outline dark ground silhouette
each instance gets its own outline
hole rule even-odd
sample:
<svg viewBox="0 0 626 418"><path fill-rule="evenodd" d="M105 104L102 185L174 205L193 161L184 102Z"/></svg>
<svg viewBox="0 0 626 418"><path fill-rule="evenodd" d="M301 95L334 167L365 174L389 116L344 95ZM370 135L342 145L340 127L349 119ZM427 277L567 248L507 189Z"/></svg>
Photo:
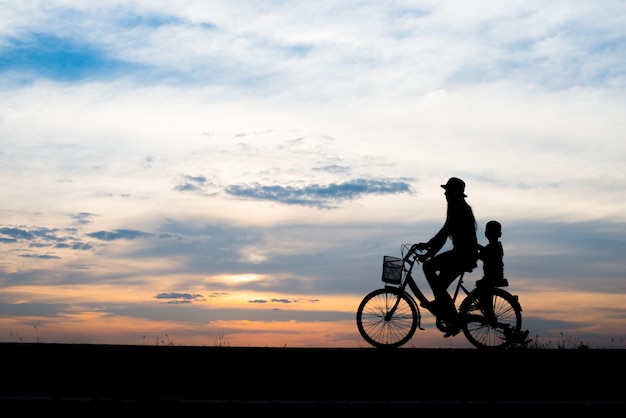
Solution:
<svg viewBox="0 0 626 418"><path fill-rule="evenodd" d="M528 416L537 412L558 412L560 416L598 416L626 406L624 379L626 368L626 349L519 349L503 350L406 348L387 350L370 348L340 349L75 345L28 343L0 343L0 354L4 362L4 377L0 386L0 401L5 410L20 411L19 416L105 417L116 416L244 416L270 413L274 416L317 416L321 413L346 413L377 417L399 413L422 417L478 415L482 417Z"/></svg>

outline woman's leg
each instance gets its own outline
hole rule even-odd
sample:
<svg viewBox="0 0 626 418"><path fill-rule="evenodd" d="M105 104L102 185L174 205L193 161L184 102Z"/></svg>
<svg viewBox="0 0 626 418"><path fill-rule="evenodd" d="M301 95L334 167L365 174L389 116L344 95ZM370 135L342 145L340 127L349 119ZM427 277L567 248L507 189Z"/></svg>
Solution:
<svg viewBox="0 0 626 418"><path fill-rule="evenodd" d="M459 267L458 257L450 251L439 254L423 263L423 269L425 276L433 292L436 302L441 302L445 305L452 306L452 300L447 289L461 271Z"/></svg>

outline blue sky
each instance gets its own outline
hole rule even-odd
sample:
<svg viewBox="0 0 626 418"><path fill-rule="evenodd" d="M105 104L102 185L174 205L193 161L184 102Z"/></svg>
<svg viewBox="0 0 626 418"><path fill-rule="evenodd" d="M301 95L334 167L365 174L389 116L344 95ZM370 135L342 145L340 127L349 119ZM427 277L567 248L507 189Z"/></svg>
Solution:
<svg viewBox="0 0 626 418"><path fill-rule="evenodd" d="M3 1L0 22L0 230L0 341L155 343L165 336L176 344L298 346L364 346L353 321L357 304L365 294L379 286L382 255L399 255L401 244L428 240L444 222L445 202L440 186L451 176L463 177L478 223L479 240L488 219L502 222L506 275L524 307L524 327L545 341L555 341L565 335L599 346L624 345L626 319L625 158L626 6L617 1L545 2L426 1L336 2L107 1L94 4L76 1ZM412 347L467 347L461 336L444 340L427 312ZM481 278L477 270L467 280Z"/></svg>

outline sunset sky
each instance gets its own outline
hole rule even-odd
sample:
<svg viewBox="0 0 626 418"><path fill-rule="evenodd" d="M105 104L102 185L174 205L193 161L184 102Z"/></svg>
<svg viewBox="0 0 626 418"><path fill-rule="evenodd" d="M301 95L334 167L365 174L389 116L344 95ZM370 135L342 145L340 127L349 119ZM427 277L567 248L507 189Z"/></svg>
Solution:
<svg viewBox="0 0 626 418"><path fill-rule="evenodd" d="M383 285L380 279L383 255L400 255L401 244L430 240L445 221L445 200L441 186L451 175L465 179L467 199L477 217L479 242L485 244L484 225L492 219L502 222L505 274L523 306L523 329L553 347L564 340L600 348L626 346L626 3L618 0L560 1L155 1L0 0L0 341L72 343L325 347L370 347L359 337L354 314L363 295ZM422 325L408 347L471 347L461 334L445 340L428 312L423 312ZM465 278L469 286L482 276L479 268Z"/></svg>

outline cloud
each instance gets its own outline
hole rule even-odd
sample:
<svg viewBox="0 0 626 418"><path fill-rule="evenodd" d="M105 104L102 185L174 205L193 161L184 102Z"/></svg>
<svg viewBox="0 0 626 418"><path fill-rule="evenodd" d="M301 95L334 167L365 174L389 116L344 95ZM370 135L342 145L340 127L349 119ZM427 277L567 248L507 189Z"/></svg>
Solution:
<svg viewBox="0 0 626 418"><path fill-rule="evenodd" d="M207 296L211 298L219 297L223 296L228 295L228 292L213 292L207 295Z"/></svg>
<svg viewBox="0 0 626 418"><path fill-rule="evenodd" d="M47 259L60 259L61 257L53 255L47 254L21 254L20 257L27 258Z"/></svg>
<svg viewBox="0 0 626 418"><path fill-rule="evenodd" d="M269 300L269 301L265 299L261 299L249 300L248 303L263 304L270 302L271 303L275 303L288 304L295 303L295 301L287 299L281 298L273 298Z"/></svg>
<svg viewBox="0 0 626 418"><path fill-rule="evenodd" d="M22 243L26 244L31 248L43 248L48 247L58 249L85 250L89 250L93 248L93 244L82 240L77 230L73 228L57 228L35 227L20 226L20 227L8 227L0 227L0 242L7 244L17 244ZM56 259L61 257L49 255L36 256L30 255L23 255L23 257L36 257L41 258Z"/></svg>
<svg viewBox="0 0 626 418"><path fill-rule="evenodd" d="M72 219L78 224L84 225L92 222L92 218L98 215L95 214L86 212L81 212L79 213L71 214L69 215L71 219Z"/></svg>
<svg viewBox="0 0 626 418"><path fill-rule="evenodd" d="M300 97L328 99L333 92L363 95L369 90L378 94L383 91L391 95L410 94L454 86L514 79L522 83L560 89L575 85L607 85L623 80L623 65L619 59L624 51L624 34L616 29L623 23L618 3L572 8L560 3L540 6L514 3L496 7L473 6L471 11L452 2L426 4L410 7L400 3L366 4L347 1L339 4L324 1L312 10L310 5L294 3L262 10L255 4L206 7L188 5L176 7L159 2L126 4L110 3L96 9L53 3L45 11L35 5L14 5L5 9L1 70L16 72L23 71L57 80L110 79L117 76L131 77L144 83L171 83L237 86L246 90L281 95L290 90ZM233 24L244 20L246 25Z"/></svg>
<svg viewBox="0 0 626 418"><path fill-rule="evenodd" d="M279 303L288 304L293 303L295 302L287 299L271 299L271 302L274 303Z"/></svg>
<svg viewBox="0 0 626 418"><path fill-rule="evenodd" d="M165 304L166 303L171 304L187 304L199 300L201 301L204 300L204 296L200 294L182 293L172 292L167 293L160 293L155 296L155 299L162 300L166 300Z"/></svg>
<svg viewBox="0 0 626 418"><path fill-rule="evenodd" d="M270 186L255 184L249 186L243 185L232 185L225 189L227 193L234 196L252 199L274 201L286 204L313 206L325 208L331 203L346 200L356 199L365 195L376 194L388 194L407 193L411 192L410 184L404 181L379 180L355 179L340 183L333 183L326 185L312 184L301 187L285 186L274 185Z"/></svg>
<svg viewBox="0 0 626 418"><path fill-rule="evenodd" d="M30 240L35 238L35 236L39 234L36 232L34 233L30 231L20 228L2 227L4 228L0 228L0 234L2 234L6 237L11 237L9 238L4 238L13 241L15 241L19 239L24 240ZM38 229L37 231L42 231L42 229Z"/></svg>
<svg viewBox="0 0 626 418"><path fill-rule="evenodd" d="M174 185L174 190L185 192L192 191L203 191L208 182L207 178L202 175L195 176L189 175L182 175L181 178L175 186Z"/></svg>
<svg viewBox="0 0 626 418"><path fill-rule="evenodd" d="M55 245L55 248L67 248L75 250L89 250L93 248L93 244L91 243L77 242L69 244L65 243L60 243Z"/></svg>
<svg viewBox="0 0 626 418"><path fill-rule="evenodd" d="M160 299L195 299L203 297L203 296L199 294L181 293L172 292L168 293L160 293L155 296L155 298Z"/></svg>
<svg viewBox="0 0 626 418"><path fill-rule="evenodd" d="M316 171L321 171L339 174L349 172L350 168L346 166L342 166L334 164L322 167L314 167L313 170Z"/></svg>
<svg viewBox="0 0 626 418"><path fill-rule="evenodd" d="M139 238L148 238L153 236L153 234L141 231L129 229L119 229L112 231L99 231L85 234L88 236L100 240L106 241L123 240L133 240Z"/></svg>

